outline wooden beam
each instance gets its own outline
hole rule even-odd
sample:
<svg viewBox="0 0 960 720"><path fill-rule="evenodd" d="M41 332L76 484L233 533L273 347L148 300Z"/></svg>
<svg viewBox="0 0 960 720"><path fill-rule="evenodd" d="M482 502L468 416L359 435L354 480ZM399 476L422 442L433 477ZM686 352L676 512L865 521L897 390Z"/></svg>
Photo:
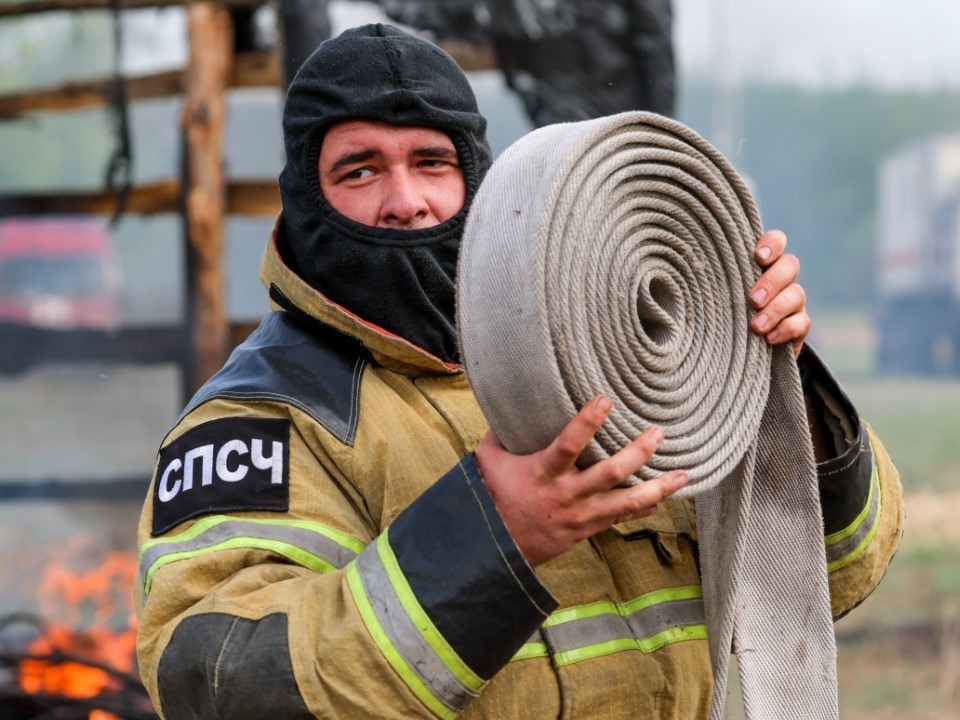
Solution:
<svg viewBox="0 0 960 720"><path fill-rule="evenodd" d="M275 216L281 210L281 200L276 180L265 181L231 182L227 187L227 206L230 215L255 216Z"/></svg>
<svg viewBox="0 0 960 720"><path fill-rule="evenodd" d="M30 112L47 111L68 111L100 106L106 103L112 92L113 81L102 79L83 82L69 82L56 87L35 90L9 95L0 95L0 119L13 118ZM278 87L281 81L279 60L275 52L262 51L239 54L235 59L228 85L232 88L243 88L267 86ZM126 97L131 101L161 98L179 95L183 89L183 70L173 70L155 74L124 78Z"/></svg>
<svg viewBox="0 0 960 720"><path fill-rule="evenodd" d="M254 51L236 54L229 82L230 88L269 87L281 88L283 83L281 64L279 54L275 49L267 51Z"/></svg>
<svg viewBox="0 0 960 720"><path fill-rule="evenodd" d="M41 111L66 111L101 106L107 102L112 92L113 80L94 80L86 82L69 82L56 87L29 91L0 97L0 119L13 118L26 113ZM145 76L128 78L124 82L127 100L140 100L177 95L181 90L181 71L177 70Z"/></svg>
<svg viewBox="0 0 960 720"><path fill-rule="evenodd" d="M223 170L223 134L226 116L226 93L233 57L233 33L231 16L224 6L211 3L198 3L190 6L187 13L190 56L185 81L185 101L181 121L184 127L187 183L186 206L188 290L188 325L191 333L193 352L189 378L190 384L196 389L218 370L227 358L228 336L224 267L224 233L227 193Z"/></svg>
<svg viewBox="0 0 960 720"><path fill-rule="evenodd" d="M452 56L465 72L499 69L499 62L495 50L491 44L476 45L465 41L449 40L439 42L439 46Z"/></svg>
<svg viewBox="0 0 960 720"><path fill-rule="evenodd" d="M92 214L112 214L116 208L117 196L115 192L96 191L92 192L50 193L34 193L14 195L0 195L0 217L23 215ZM148 214L179 211L180 182L166 181L132 188L127 198L126 212Z"/></svg>
<svg viewBox="0 0 960 720"><path fill-rule="evenodd" d="M108 10L112 9L111 0L7 0L0 3L0 17L16 16L51 11ZM127 10L192 5L197 0L120 0L120 9ZM234 7L253 7L263 4L263 0L218 0L219 5Z"/></svg>
<svg viewBox="0 0 960 720"><path fill-rule="evenodd" d="M89 192L33 193L14 195L0 195L0 218L21 215L106 214L111 214L115 209L117 198L115 192L95 191ZM226 188L226 206L228 214L246 216L274 216L280 211L280 198L276 179L229 182ZM127 198L126 213L145 215L180 212L180 183L175 181L165 181L132 188Z"/></svg>

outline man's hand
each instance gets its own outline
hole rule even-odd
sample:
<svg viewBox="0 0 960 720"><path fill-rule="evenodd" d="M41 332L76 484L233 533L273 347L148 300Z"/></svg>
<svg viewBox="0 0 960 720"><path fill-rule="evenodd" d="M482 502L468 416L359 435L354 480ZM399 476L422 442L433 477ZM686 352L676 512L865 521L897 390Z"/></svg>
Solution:
<svg viewBox="0 0 960 720"><path fill-rule="evenodd" d="M757 261L765 270L749 293L750 304L758 311L750 323L751 330L765 337L767 342L774 345L790 342L795 355L799 355L811 326L811 321L805 310L805 292L797 282L800 266L796 256L784 252L787 244L787 239L784 233L778 230L772 230L762 235L757 244L755 255Z"/></svg>
<svg viewBox="0 0 960 720"><path fill-rule="evenodd" d="M475 457L485 483L506 525L527 561L536 566L570 549L576 544L622 520L644 517L656 512L656 504L686 484L688 477L683 471L672 471L652 480L629 487L617 487L649 461L663 437L660 429L651 427L618 453L583 470L576 468L575 462L605 420L611 407L610 397L598 396L586 404L546 449L530 455L511 455L490 432L476 448Z"/></svg>

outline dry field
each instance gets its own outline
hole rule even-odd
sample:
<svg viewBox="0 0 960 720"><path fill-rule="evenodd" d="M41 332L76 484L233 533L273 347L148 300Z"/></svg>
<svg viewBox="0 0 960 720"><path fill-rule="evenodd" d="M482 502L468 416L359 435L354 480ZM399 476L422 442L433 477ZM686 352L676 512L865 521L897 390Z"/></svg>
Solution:
<svg viewBox="0 0 960 720"><path fill-rule="evenodd" d="M816 319L818 346L865 417L881 437L901 473L905 490L906 524L902 545L879 588L857 609L837 624L842 719L847 720L884 720L903 717L913 720L960 720L960 379L877 378L870 363L875 340L863 316L849 315Z"/></svg>
<svg viewBox="0 0 960 720"><path fill-rule="evenodd" d="M863 605L838 623L839 668L843 717L858 720L870 718L915 718L919 720L943 720L960 718L960 522L960 490L944 493L921 490L906 495L907 525L901 547L883 583Z"/></svg>

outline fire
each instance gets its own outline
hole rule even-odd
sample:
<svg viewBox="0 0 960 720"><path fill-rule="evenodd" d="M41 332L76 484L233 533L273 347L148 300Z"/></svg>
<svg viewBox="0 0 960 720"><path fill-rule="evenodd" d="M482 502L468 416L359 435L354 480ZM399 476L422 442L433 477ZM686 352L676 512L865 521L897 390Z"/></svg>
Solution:
<svg viewBox="0 0 960 720"><path fill-rule="evenodd" d="M135 637L131 638L126 634L97 629L82 633L76 633L63 626L57 625L48 628L47 633L29 646L28 651L32 657L23 660L20 665L20 680L22 688L28 693L56 695L75 698L85 698L94 697L104 691L119 689L120 683L109 671L96 666L115 667L109 658L122 654L131 659L135 649ZM132 659L125 664L132 665Z"/></svg>
<svg viewBox="0 0 960 720"><path fill-rule="evenodd" d="M136 558L131 554L120 552L109 553L99 565L87 571L73 569L86 544L82 537L66 547L65 561L53 561L46 566L38 591L43 617L51 619L43 634L28 646L28 655L20 664L20 685L25 692L36 695L54 695L67 698L93 698L101 694L120 691L124 683L122 675L135 673L136 622L132 602L132 591L136 568ZM88 720L117 720L116 715L93 709Z"/></svg>

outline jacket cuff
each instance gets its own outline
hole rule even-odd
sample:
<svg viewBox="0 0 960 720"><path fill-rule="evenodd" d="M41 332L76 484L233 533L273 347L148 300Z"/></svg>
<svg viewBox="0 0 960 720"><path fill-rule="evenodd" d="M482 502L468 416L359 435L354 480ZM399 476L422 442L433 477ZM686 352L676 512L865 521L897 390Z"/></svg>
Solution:
<svg viewBox="0 0 960 720"><path fill-rule="evenodd" d="M509 661L558 604L541 583L516 546L483 483L472 453L462 460L414 502L347 569L347 579L361 615L384 655L418 697L440 717L449 717L464 709L492 678Z"/></svg>
<svg viewBox="0 0 960 720"><path fill-rule="evenodd" d="M878 497L878 492L871 492L874 474L874 462L868 434L853 404L832 373L815 351L806 344L798 359L798 363L804 394L810 401L818 420L826 429L832 457L817 464L817 470L825 535L829 538L836 538L839 534L850 533L859 520L865 520L871 509L871 501Z"/></svg>

